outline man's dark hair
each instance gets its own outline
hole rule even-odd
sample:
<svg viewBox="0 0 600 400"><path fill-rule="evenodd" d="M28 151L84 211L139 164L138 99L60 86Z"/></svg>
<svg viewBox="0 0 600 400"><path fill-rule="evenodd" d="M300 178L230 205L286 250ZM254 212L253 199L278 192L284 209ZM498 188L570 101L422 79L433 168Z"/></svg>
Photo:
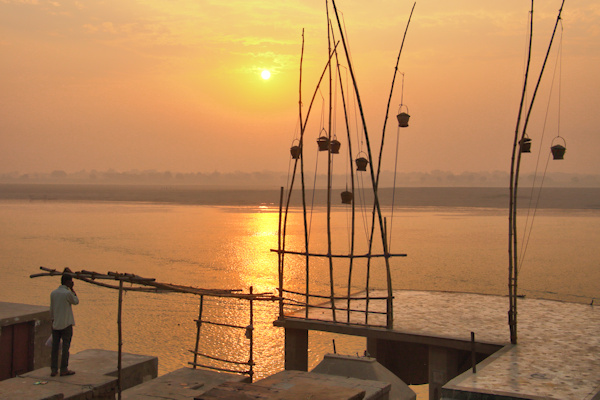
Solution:
<svg viewBox="0 0 600 400"><path fill-rule="evenodd" d="M63 274L61 277L61 284L63 285L70 281L74 280L73 279L71 275Z"/></svg>

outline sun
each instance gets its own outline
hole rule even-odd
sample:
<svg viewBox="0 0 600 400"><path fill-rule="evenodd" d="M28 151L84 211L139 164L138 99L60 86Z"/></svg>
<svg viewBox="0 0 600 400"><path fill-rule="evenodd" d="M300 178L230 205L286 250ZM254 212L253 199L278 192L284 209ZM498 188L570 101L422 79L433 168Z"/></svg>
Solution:
<svg viewBox="0 0 600 400"><path fill-rule="evenodd" d="M261 75L262 79L267 80L271 77L271 73L267 70L263 70L261 73Z"/></svg>

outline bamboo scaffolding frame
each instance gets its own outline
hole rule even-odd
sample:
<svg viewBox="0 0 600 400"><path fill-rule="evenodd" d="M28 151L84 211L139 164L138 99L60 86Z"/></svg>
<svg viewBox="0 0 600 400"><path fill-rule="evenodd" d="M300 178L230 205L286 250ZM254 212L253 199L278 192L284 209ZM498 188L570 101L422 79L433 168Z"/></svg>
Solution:
<svg viewBox="0 0 600 400"><path fill-rule="evenodd" d="M117 398L121 400L122 352L122 314L123 292L128 291L148 292L161 294L172 293L192 294L200 296L199 317L195 321L197 326L195 350L189 350L194 356L194 362L187 362L194 367L200 366L205 368L227 372L246 374L252 380L254 372L253 349L253 304L254 300L265 301L281 301L280 297L267 293L254 293L251 286L248 294L242 293L241 289L226 290L216 289L204 289L187 286L155 282L155 278L145 278L134 274L126 273L109 272L105 274L85 270L79 271L71 271L67 269L60 271L50 268L39 266L43 273L31 274L29 278L66 275L85 282L107 288L118 290L117 328L118 332L117 386ZM226 360L206 355L198 352L201 326L206 323L223 327L240 328L246 330L247 337L250 341L249 360L245 362ZM202 320L204 296L209 296L249 301L250 323L245 327ZM197 355L220 361L228 362L240 365L250 365L249 370L237 370L214 367L197 363ZM98 280L115 280L119 282L118 286L95 282ZM123 287L125 282L140 286L132 287ZM150 288L144 286L152 286Z"/></svg>

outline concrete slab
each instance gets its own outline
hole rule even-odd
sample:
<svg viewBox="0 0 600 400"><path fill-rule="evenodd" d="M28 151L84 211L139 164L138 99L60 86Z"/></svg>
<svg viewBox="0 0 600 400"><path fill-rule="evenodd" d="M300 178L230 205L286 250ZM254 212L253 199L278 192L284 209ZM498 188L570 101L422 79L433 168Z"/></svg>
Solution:
<svg viewBox="0 0 600 400"><path fill-rule="evenodd" d="M195 400L304 400L308 399L331 400L363 400L365 392L355 388L350 388L319 384L318 382L309 382L301 386L295 386L291 388L282 388L284 389L263 387L250 384L228 382L219 386L196 398Z"/></svg>
<svg viewBox="0 0 600 400"><path fill-rule="evenodd" d="M283 371L276 374L253 383L253 385L269 388L279 389L283 391L288 391L309 394L315 398L321 398L317 393L324 393L328 391L334 393L341 388L349 389L359 392L364 392L364 400L383 400L388 399L391 385L385 382L324 374L311 372L297 371ZM314 393L308 388L314 388ZM322 391L318 388L324 388Z"/></svg>
<svg viewBox="0 0 600 400"><path fill-rule="evenodd" d="M50 377L50 368L46 367L23 375L18 377L2 381L0 384L0 399L26 399L30 400L53 399L79 400L90 399L114 399L116 384L116 378L92 373L81 372L74 375L62 377Z"/></svg>
<svg viewBox="0 0 600 400"><path fill-rule="evenodd" d="M16 303L0 302L0 327L44 318L49 319L49 307Z"/></svg>
<svg viewBox="0 0 600 400"><path fill-rule="evenodd" d="M132 400L136 399L143 400L169 399L174 400L191 400L204 393L225 382L243 382L248 378L241 375L212 371L203 369L181 368L135 387L125 390L122 394L122 400Z"/></svg>
<svg viewBox="0 0 600 400"><path fill-rule="evenodd" d="M375 381L385 382L391 385L389 400L416 400L416 393L406 385L403 381L390 371L381 365L375 358L369 357L361 357L332 354L326 354L323 359L310 373L326 374Z"/></svg>
<svg viewBox="0 0 600 400"><path fill-rule="evenodd" d="M69 368L79 373L92 373L114 377L116 378L118 374L118 352L99 349L87 349L71 356L69 362ZM148 381L157 377L158 371L158 357L126 353L122 353L122 377L121 388L124 390Z"/></svg>
<svg viewBox="0 0 600 400"><path fill-rule="evenodd" d="M508 299L504 296L458 293L397 290L394 294L394 329L346 324L346 311L336 312L337 320L345 323L333 323L331 310L311 309L308 320L303 318L304 310L287 315L284 321L276 321L275 325L287 328L318 330L398 341L465 350L470 350L470 333L475 332L476 352L485 353L486 347L501 346L505 347L478 367L476 375L468 371L447 383L442 393L443 397L461 399L461 392L488 398L512 397L517 398L586 399L600 398L600 308L589 305L534 299L518 299L518 345L511 346L507 321ZM364 324L364 313L351 313L349 323ZM385 325L385 315L375 315L368 320L370 324ZM385 311L385 302L370 301L370 310ZM352 309L364 309L364 302L352 301ZM386 296L384 291L371 291L372 296ZM338 307L346 306L345 302L339 302Z"/></svg>

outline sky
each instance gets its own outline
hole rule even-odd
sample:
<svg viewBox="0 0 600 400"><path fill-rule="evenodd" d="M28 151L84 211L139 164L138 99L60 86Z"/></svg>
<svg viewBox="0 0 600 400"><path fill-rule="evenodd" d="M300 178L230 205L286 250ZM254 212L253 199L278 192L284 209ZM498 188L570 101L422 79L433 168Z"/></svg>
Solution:
<svg viewBox="0 0 600 400"><path fill-rule="evenodd" d="M181 172L287 171L291 147L298 134L300 56L304 29L304 53L302 75L302 108L304 116L328 57L325 0L260 1L254 0L0 0L0 173L99 170L151 170ZM386 133L386 152L382 159L382 169L405 172L450 171L508 171L525 69L529 1L420 0L416 4L400 60ZM532 153L523 160L522 170L546 169L552 172L600 174L600 111L600 3L596 0L567 0L527 131L533 142ZM413 2L380 0L337 0L337 6L344 25L373 151L377 157L396 59ZM533 53L528 98L532 95L561 2L543 0L534 5ZM306 152L316 152L316 139L327 125L328 80L318 92L306 133ZM567 150L564 160L546 163L553 138L565 139ZM402 102L411 116L409 127L398 129L394 118ZM350 81L342 46L338 45L343 80ZM347 137L339 116L331 132L340 139ZM349 106L356 127L357 102L348 98ZM364 146L364 135L357 130L356 153ZM336 115L341 114L340 97L334 95ZM260 77L263 70L271 71L269 80Z"/></svg>

